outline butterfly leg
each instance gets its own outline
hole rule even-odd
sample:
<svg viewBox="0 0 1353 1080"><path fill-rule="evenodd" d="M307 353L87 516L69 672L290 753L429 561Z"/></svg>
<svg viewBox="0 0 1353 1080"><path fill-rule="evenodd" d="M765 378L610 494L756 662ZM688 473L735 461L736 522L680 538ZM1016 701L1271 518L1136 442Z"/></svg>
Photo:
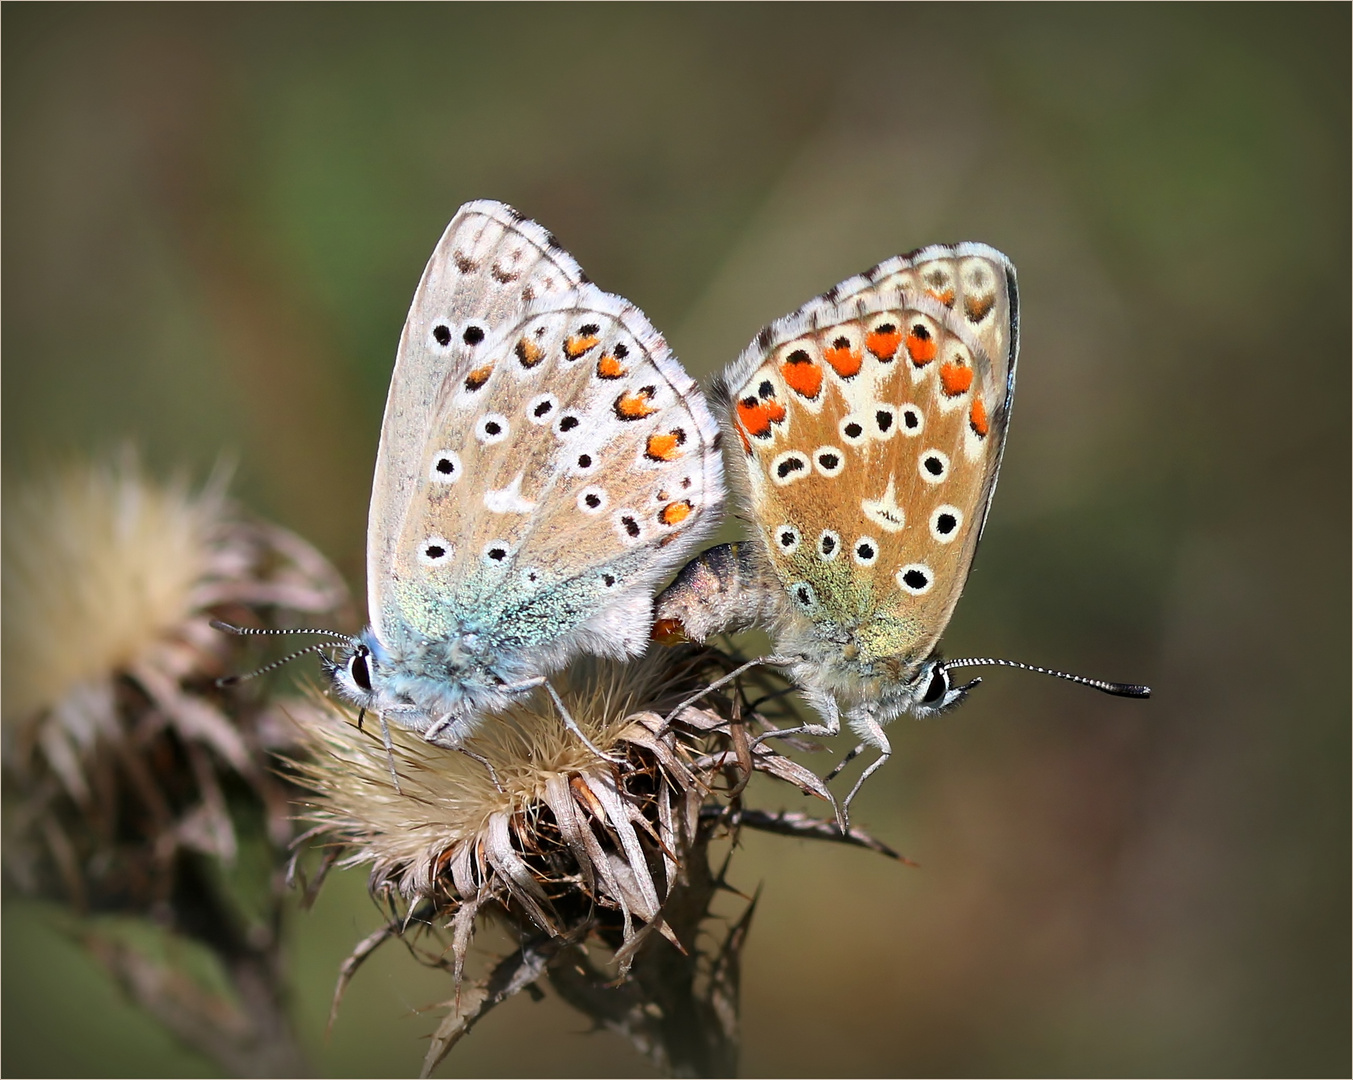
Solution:
<svg viewBox="0 0 1353 1080"><path fill-rule="evenodd" d="M776 666L787 666L796 662L795 658L775 656L771 655L754 659L743 664L706 686L698 692L684 700L668 714L664 721L664 726L668 725L685 709L710 693L729 683L748 670L759 665Z"/></svg>
<svg viewBox="0 0 1353 1080"><path fill-rule="evenodd" d="M519 683L502 686L503 691L510 693L518 693L543 686L551 698L567 729L571 732L593 753L598 757L614 764L621 764L626 760L622 757L614 757L605 753L597 747L592 742L579 727L551 682L543 675Z"/></svg>
<svg viewBox="0 0 1353 1080"><path fill-rule="evenodd" d="M485 757L463 746L456 746L454 749L481 764L487 771L495 787L500 794L504 794L505 790L500 783L498 776L491 762Z"/></svg>
<svg viewBox="0 0 1353 1080"><path fill-rule="evenodd" d="M383 742L387 757L387 763L396 793L402 793L401 791L393 754L393 744L387 720L383 714L380 714L380 725Z"/></svg>
<svg viewBox="0 0 1353 1080"><path fill-rule="evenodd" d="M849 717L852 729L866 741L852 752L846 760L857 755L867 745L871 745L880 750L880 756L862 772L841 806L842 832L849 833L849 806L870 776L882 766L891 755L891 745L882 728L875 719L866 712L861 709L852 712Z"/></svg>
<svg viewBox="0 0 1353 1080"><path fill-rule="evenodd" d="M843 758L823 779L824 784L829 783L857 757L866 749L866 743L861 743L849 752Z"/></svg>

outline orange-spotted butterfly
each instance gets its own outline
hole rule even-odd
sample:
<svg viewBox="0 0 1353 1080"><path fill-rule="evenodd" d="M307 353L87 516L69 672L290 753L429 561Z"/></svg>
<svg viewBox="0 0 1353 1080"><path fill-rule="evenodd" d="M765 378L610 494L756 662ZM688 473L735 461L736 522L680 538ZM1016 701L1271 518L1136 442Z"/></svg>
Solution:
<svg viewBox="0 0 1353 1080"><path fill-rule="evenodd" d="M714 548L687 565L656 603L655 638L703 640L713 633L761 624L773 633L776 655L756 661L784 666L823 720L775 734L837 735L841 712L864 744L880 751L837 810L845 831L850 801L892 751L882 725L906 712L922 718L955 706L976 683L950 685L951 669L1004 660L942 660L935 651L963 589L993 496L1009 426L1019 344L1019 312L1015 268L1003 254L985 245L965 242L894 257L848 280L765 328L719 379L715 392L730 433L730 471L752 524L751 542ZM1147 688L1065 676L1117 695L1147 696Z"/></svg>

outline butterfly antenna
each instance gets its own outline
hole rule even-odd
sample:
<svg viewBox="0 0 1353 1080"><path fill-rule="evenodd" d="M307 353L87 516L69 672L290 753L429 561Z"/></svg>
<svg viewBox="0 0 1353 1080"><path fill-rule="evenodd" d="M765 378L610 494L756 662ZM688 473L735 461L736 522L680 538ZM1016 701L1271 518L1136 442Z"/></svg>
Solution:
<svg viewBox="0 0 1353 1080"><path fill-rule="evenodd" d="M248 673L223 677L216 680L216 686L221 687L232 686L244 681L253 679L277 669L294 660L306 655L319 652L331 647L333 643L326 642L313 645L299 650Z"/></svg>
<svg viewBox="0 0 1353 1080"><path fill-rule="evenodd" d="M264 675L298 658L338 645L351 643L352 637L338 632L311 628L289 629L261 629L235 626L220 620L212 620L211 625L216 629L239 636L271 636L293 634L317 634L325 636L331 640L304 648L248 673L223 677L216 680L217 687L228 687Z"/></svg>
<svg viewBox="0 0 1353 1080"><path fill-rule="evenodd" d="M1152 689L1143 685L1125 683L1094 679L1043 667L1009 660L992 658L962 658L942 661L944 668L951 670L956 668L976 666L1001 666L1015 668L1051 676L1097 689L1114 696L1146 699L1150 697Z"/></svg>
<svg viewBox="0 0 1353 1080"><path fill-rule="evenodd" d="M227 623L221 620L213 619L210 624L214 629L240 636L270 636L300 634L316 634L326 636L338 642L347 643L353 640L351 636L340 632L314 628L276 629L270 629L242 627Z"/></svg>

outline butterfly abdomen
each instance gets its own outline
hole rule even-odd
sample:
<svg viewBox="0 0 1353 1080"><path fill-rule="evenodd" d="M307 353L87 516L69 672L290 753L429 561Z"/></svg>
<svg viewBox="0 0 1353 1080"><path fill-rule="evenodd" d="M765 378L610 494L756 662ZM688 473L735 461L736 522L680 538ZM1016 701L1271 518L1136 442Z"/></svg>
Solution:
<svg viewBox="0 0 1353 1080"><path fill-rule="evenodd" d="M717 546L706 551L686 565L669 587L660 594L655 604L654 639L669 644L685 640L701 642L718 633L732 632L771 621L778 609L780 585L762 564L751 544L735 543Z"/></svg>

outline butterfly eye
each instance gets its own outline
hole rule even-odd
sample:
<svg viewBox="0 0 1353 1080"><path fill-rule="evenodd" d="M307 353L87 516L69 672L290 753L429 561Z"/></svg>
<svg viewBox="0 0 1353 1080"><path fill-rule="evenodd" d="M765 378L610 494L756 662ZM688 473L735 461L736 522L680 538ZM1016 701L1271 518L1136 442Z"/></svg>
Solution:
<svg viewBox="0 0 1353 1080"><path fill-rule="evenodd" d="M932 670L930 679L921 701L926 705L933 705L943 700L949 689L949 679L947 671L942 664L937 664Z"/></svg>
<svg viewBox="0 0 1353 1080"><path fill-rule="evenodd" d="M366 647L362 646L353 654L348 663L348 673L353 682L365 692L370 693L372 689L368 664Z"/></svg>

